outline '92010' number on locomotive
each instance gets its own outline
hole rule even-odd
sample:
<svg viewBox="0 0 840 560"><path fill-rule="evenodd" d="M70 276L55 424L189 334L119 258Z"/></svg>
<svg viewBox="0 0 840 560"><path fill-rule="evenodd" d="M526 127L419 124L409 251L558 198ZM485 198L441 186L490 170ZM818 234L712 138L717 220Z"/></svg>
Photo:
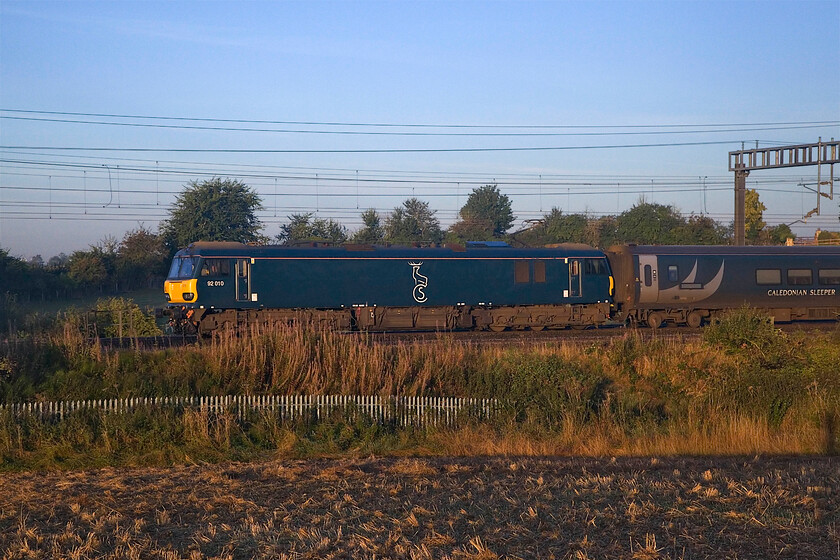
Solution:
<svg viewBox="0 0 840 560"><path fill-rule="evenodd" d="M225 282L222 280L208 280L207 282L207 286L210 287L221 287L225 285Z"/></svg>

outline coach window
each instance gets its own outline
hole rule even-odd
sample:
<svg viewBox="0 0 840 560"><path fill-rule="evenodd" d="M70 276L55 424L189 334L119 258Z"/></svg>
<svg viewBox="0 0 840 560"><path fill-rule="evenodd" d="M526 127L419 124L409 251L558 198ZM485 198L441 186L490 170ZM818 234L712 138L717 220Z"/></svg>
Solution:
<svg viewBox="0 0 840 560"><path fill-rule="evenodd" d="M756 269L756 283L759 285L777 285L781 284L781 269Z"/></svg>
<svg viewBox="0 0 840 560"><path fill-rule="evenodd" d="M546 265L545 261L541 260L534 260L534 283L546 283Z"/></svg>
<svg viewBox="0 0 840 560"><path fill-rule="evenodd" d="M675 265L669 265L668 268L668 280L671 282L677 282L678 280L678 267Z"/></svg>
<svg viewBox="0 0 840 560"><path fill-rule="evenodd" d="M787 279L788 285L809 285L813 283L812 272L810 269L788 269L787 274Z"/></svg>
<svg viewBox="0 0 840 560"><path fill-rule="evenodd" d="M840 285L840 269L820 269L818 272L818 281L820 285Z"/></svg>
<svg viewBox="0 0 840 560"><path fill-rule="evenodd" d="M529 261L525 260L519 260L515 262L515 283L526 283L530 282L530 270Z"/></svg>
<svg viewBox="0 0 840 560"><path fill-rule="evenodd" d="M201 270L201 276L206 277L227 277L230 273L230 263L229 259L204 259Z"/></svg>
<svg viewBox="0 0 840 560"><path fill-rule="evenodd" d="M652 286L652 269L651 265L645 265L644 268L644 280L645 286L649 287Z"/></svg>

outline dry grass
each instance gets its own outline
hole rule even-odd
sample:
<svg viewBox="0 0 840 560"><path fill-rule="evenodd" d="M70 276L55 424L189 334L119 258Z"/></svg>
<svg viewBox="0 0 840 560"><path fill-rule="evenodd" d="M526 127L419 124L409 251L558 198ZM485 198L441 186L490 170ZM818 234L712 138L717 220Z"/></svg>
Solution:
<svg viewBox="0 0 840 560"><path fill-rule="evenodd" d="M254 465L228 464L168 468L6 475L0 483L0 558L273 558L304 559L337 558L481 559L510 558L629 558L645 560L672 558L833 558L840 549L838 526L840 467L834 458L619 458L605 459L525 457L461 458L403 458L278 461Z"/></svg>
<svg viewBox="0 0 840 560"><path fill-rule="evenodd" d="M666 430L653 428L643 433L628 433L614 423L607 421L580 423L571 418L565 419L558 430L533 434L515 430L514 426L501 430L489 426L477 425L430 435L431 446L446 455L475 456L504 454L529 456L566 455L588 457L656 455L664 456L699 455L713 456L763 454L815 454L823 451L825 435L820 425L789 419L780 429L772 429L766 420L752 417L722 414L700 425L677 421Z"/></svg>
<svg viewBox="0 0 840 560"><path fill-rule="evenodd" d="M268 414L243 418L198 413L130 418L82 416L58 425L21 422L0 414L0 467L13 469L115 465L147 465L248 458L273 453L290 458L343 453L422 453L471 456L505 454L525 455L626 456L642 455L835 454L840 446L840 332L799 335L763 331L762 344L785 348L784 352L714 343L700 339L644 339L632 333L599 341L546 341L538 344L482 345L479 339L463 340L451 334L440 334L430 341L386 343L370 337L286 326L238 337L226 332L198 346L158 352L109 352L85 343L71 325L65 325L59 346L24 351L4 358L0 397L6 400L67 399L188 394L343 394L493 398L500 404L492 421L455 431L401 430L389 426L353 425L336 417L318 426L287 425Z"/></svg>

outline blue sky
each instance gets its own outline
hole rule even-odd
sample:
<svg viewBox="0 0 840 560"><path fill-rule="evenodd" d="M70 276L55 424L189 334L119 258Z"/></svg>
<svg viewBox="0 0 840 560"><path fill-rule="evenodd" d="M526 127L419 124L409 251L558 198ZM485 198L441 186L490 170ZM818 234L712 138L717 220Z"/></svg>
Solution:
<svg viewBox="0 0 840 560"><path fill-rule="evenodd" d="M69 252L142 225L154 229L182 184L210 173L242 178L264 196L266 233L274 236L288 214L311 210L356 228L360 211L373 206L385 212L413 194L429 201L447 226L474 185L495 180L511 198L520 224L555 206L571 212L616 213L627 209L641 197L730 222L732 211L732 176L727 170L727 152L759 140L762 145L811 142L840 135L840 2L302 2L3 2L0 6L0 110L0 116L132 123L296 130L310 133L179 129L0 119L0 146L281 150L275 153L60 151L2 148L0 167L0 246L20 256ZM790 171L753 172L749 180L767 206L767 222L793 222L816 204L799 184L816 181L815 167ZM341 125L220 123L17 113L8 110L345 124ZM576 148L560 150L476 152L343 153L289 153L282 150L505 148L512 147ZM838 229L838 196L822 203L823 215L795 228L803 236L817 228ZM375 123L515 126L520 128L435 128L350 126ZM570 136L454 136L455 132L575 133ZM720 142L706 145L603 149L594 146ZM438 136L333 134L337 132L435 132ZM759 123L799 123L835 121L830 127L753 126ZM641 125L691 125L679 128L615 128ZM533 129L532 125L581 126L593 128Z"/></svg>

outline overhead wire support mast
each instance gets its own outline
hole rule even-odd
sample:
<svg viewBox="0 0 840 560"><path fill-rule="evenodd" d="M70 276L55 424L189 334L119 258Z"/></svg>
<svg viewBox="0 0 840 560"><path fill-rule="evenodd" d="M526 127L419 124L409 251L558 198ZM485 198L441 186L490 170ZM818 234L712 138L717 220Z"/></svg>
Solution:
<svg viewBox="0 0 840 560"><path fill-rule="evenodd" d="M829 142L822 142L821 137L817 143L782 146L763 148L745 149L729 152L729 171L735 172L735 194L734 223L735 245L741 246L745 245L745 200L746 178L751 171L758 170L810 166L817 166L817 206L814 211L819 215L821 196L833 200L834 190L834 165L840 162L840 141L835 141L833 137ZM830 165L830 180L826 182L821 181L821 165ZM830 186L829 193L823 193L821 188L824 183Z"/></svg>

